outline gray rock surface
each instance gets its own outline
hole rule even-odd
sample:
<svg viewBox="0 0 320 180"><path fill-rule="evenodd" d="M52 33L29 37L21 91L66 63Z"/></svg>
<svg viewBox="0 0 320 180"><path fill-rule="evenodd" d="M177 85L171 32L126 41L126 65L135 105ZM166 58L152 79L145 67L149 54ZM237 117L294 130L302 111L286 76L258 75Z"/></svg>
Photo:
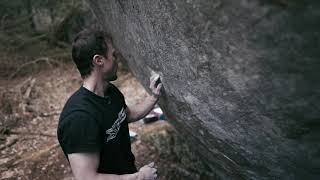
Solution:
<svg viewBox="0 0 320 180"><path fill-rule="evenodd" d="M165 93L159 104L178 131L188 142L213 172L217 174L223 179L320 179L320 85L319 81L320 59L320 2L316 0L303 1L293 0L275 0L271 1L255 0L187 0L183 1L157 0L91 0L89 2L93 13L114 38L114 43L124 57L131 70L144 86L148 88L149 78L152 71L160 73L164 85Z"/></svg>

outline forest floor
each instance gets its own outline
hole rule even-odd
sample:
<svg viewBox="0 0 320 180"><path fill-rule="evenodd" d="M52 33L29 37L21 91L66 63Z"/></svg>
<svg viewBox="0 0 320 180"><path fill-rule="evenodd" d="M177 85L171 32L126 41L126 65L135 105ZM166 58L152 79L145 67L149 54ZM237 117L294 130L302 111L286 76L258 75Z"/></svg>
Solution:
<svg viewBox="0 0 320 180"><path fill-rule="evenodd" d="M0 175L1 179L11 180L15 179L50 180L69 180L74 179L69 165L58 143L56 136L56 130L60 113L68 97L81 86L81 79L75 67L69 58L56 58L47 58L48 55L39 48L39 53L35 59L32 55L28 57L2 53L0 57L0 159ZM137 138L132 144L132 150L136 158L136 164L138 168L150 162L155 162L158 167L158 171L159 179L198 179L201 177L190 172L176 155L173 151L168 151L174 143L168 134L173 128L165 121L158 121L149 125L139 121L129 125L130 129L138 134ZM125 97L127 105L133 105L141 102L147 95L147 93L130 72L120 65L118 73L118 79L114 84L121 90ZM156 138L161 139L152 142ZM162 150L166 152L159 152Z"/></svg>

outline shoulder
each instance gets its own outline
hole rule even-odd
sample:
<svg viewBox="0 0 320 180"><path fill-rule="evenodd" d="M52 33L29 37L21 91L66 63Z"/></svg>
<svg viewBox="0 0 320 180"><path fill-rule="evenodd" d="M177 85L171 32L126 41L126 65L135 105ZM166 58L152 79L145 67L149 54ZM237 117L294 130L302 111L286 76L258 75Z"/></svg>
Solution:
<svg viewBox="0 0 320 180"><path fill-rule="evenodd" d="M63 109L60 115L60 120L68 117L79 116L84 116L89 115L93 117L97 113L93 112L94 107L93 109L91 103L92 102L88 99L90 98L80 89L78 90L73 94L70 97L65 104Z"/></svg>
<svg viewBox="0 0 320 180"><path fill-rule="evenodd" d="M109 83L111 89L115 91L119 91L120 93L120 90L118 89L119 88L114 85L115 84Z"/></svg>
<svg viewBox="0 0 320 180"><path fill-rule="evenodd" d="M84 124L84 125L88 123L96 123L95 117L90 113L88 111L82 110L78 109L80 110L76 110L69 112L69 113L62 117L60 117L59 125L58 125L59 127L66 126L79 125Z"/></svg>
<svg viewBox="0 0 320 180"><path fill-rule="evenodd" d="M66 116L65 115L65 119L72 119L77 118L81 119L86 118L91 118L92 116L92 114L86 110L84 109L77 109L79 110L75 110L71 112Z"/></svg>

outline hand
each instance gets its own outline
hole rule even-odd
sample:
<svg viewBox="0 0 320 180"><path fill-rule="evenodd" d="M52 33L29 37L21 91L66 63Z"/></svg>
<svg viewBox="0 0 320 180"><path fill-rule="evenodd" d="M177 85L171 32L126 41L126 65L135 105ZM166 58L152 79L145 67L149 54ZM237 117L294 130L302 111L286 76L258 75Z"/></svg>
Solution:
<svg viewBox="0 0 320 180"><path fill-rule="evenodd" d="M144 166L143 167L139 169L138 176L138 180L155 180L157 177L157 173L156 173L157 171L155 167L154 168L154 164L153 162L149 164Z"/></svg>
<svg viewBox="0 0 320 180"><path fill-rule="evenodd" d="M160 76L161 75L155 74L151 76L150 79L150 88L152 92L152 95L157 98L159 98L161 94L162 83L161 82ZM160 83L157 84L157 82L160 82Z"/></svg>

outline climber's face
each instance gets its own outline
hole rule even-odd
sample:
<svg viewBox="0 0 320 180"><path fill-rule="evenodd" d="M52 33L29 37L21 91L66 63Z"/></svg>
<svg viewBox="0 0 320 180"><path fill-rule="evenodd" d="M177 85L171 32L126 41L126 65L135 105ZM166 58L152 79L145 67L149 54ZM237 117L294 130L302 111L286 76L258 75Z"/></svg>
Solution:
<svg viewBox="0 0 320 180"><path fill-rule="evenodd" d="M104 59L103 57L104 62L103 71L103 76L104 80L109 81L113 81L117 79L117 70L118 66L117 62L116 51L113 46L112 44L113 43L108 41L107 43L108 47L108 52L106 53Z"/></svg>
<svg viewBox="0 0 320 180"><path fill-rule="evenodd" d="M117 79L117 70L118 66L117 63L116 50L114 49L111 41L106 41L107 46L108 46L107 50L108 50L104 55L100 55L96 54L93 58L94 71L98 74L99 77L100 75L105 82L113 81Z"/></svg>

